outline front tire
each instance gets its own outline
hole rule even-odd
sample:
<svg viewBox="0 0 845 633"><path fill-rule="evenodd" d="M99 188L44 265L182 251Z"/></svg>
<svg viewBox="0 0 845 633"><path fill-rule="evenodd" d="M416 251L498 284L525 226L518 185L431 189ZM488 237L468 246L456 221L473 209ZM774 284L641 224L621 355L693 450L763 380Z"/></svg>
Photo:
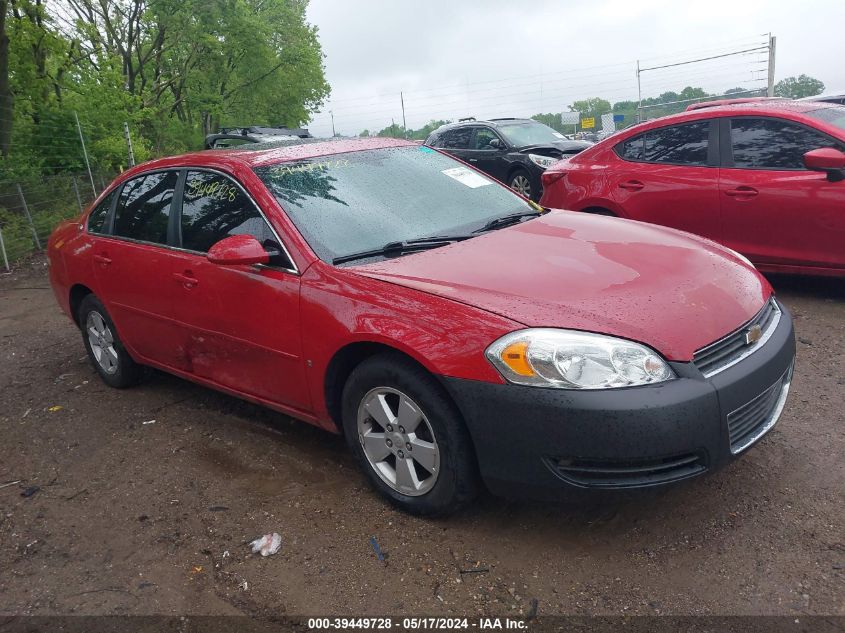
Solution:
<svg viewBox="0 0 845 633"><path fill-rule="evenodd" d="M373 486L399 508L413 514L431 516L450 514L469 504L477 495L478 479L474 454L471 441L459 413L441 386L426 370L398 354L384 354L368 358L354 370L345 384L343 395L343 430L351 450Z"/></svg>
<svg viewBox="0 0 845 633"><path fill-rule="evenodd" d="M125 388L138 383L143 369L131 358L119 338L113 322L102 304L92 293L83 299L79 308L78 319L82 333L83 341L91 363L105 383L116 388Z"/></svg>
<svg viewBox="0 0 845 633"><path fill-rule="evenodd" d="M527 198L536 202L539 197L539 191L535 191L539 188L533 187L531 175L525 169L516 169L510 176L508 180L508 186L513 190Z"/></svg>

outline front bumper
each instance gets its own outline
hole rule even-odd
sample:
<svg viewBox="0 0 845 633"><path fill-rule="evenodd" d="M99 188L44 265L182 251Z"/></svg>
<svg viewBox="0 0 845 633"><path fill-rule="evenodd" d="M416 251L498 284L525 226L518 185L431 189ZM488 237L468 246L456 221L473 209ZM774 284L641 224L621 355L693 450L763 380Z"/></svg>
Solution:
<svg viewBox="0 0 845 633"><path fill-rule="evenodd" d="M652 487L682 480L720 468L751 446L773 427L782 410L791 379L795 351L794 332L790 315L781 305L782 317L767 343L742 361L706 379L692 363L671 363L679 378L659 385L595 391L559 390L449 378L442 379L462 413L473 440L482 477L491 491L502 496L524 499L566 498L579 489L620 489ZM737 429L744 433L738 442Z"/></svg>

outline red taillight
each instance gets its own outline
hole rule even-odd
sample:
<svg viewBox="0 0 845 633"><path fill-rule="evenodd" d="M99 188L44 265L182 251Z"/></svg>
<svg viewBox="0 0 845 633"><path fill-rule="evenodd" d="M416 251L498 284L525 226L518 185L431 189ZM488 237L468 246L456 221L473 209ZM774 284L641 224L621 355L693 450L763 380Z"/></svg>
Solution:
<svg viewBox="0 0 845 633"><path fill-rule="evenodd" d="M545 171L541 176L541 181L544 189L548 188L551 185L564 177L566 173L565 171Z"/></svg>

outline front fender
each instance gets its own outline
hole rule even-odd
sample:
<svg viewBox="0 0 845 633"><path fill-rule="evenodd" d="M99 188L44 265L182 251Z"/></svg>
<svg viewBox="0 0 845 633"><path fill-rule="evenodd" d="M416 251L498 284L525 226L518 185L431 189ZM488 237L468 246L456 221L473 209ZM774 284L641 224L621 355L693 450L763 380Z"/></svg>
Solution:
<svg viewBox="0 0 845 633"><path fill-rule="evenodd" d="M352 343L375 343L392 348L411 357L433 374L499 383L504 381L484 355L486 348L499 337L522 326L518 323L475 307L381 280L369 278L350 269L337 268L320 262L310 267L302 279L300 308L303 327L303 349L309 387L317 416L322 421L330 421L324 390L326 374L330 362L338 351Z"/></svg>

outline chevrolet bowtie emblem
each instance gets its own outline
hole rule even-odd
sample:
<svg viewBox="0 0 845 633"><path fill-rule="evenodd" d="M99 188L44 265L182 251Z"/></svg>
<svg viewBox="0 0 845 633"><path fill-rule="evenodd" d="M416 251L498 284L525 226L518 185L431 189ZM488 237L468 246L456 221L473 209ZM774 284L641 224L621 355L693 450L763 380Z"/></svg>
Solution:
<svg viewBox="0 0 845 633"><path fill-rule="evenodd" d="M762 336L762 330L760 326L755 324L744 332L745 338L745 345L751 345L759 341Z"/></svg>

